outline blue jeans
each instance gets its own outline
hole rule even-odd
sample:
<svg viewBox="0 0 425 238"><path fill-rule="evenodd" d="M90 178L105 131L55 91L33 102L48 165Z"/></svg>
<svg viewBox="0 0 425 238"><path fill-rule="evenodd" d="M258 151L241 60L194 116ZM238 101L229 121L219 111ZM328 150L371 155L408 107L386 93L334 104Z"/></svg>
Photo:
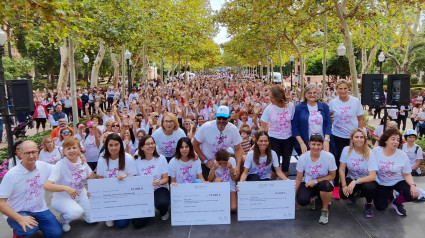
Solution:
<svg viewBox="0 0 425 238"><path fill-rule="evenodd" d="M37 230L41 230L45 237L53 238L57 238L62 237L62 228L60 224L57 220L55 216L49 211L51 210L47 210L42 212L19 212L20 215L25 216L31 216L38 222L38 226L34 226L33 229L26 227L26 233L22 228L15 220L8 218L7 221L9 225L14 231L17 236L29 237L33 235Z"/></svg>
<svg viewBox="0 0 425 238"><path fill-rule="evenodd" d="M115 220L113 221L115 226L115 227L119 228L123 228L127 227L130 223L130 219L125 219L121 220Z"/></svg>

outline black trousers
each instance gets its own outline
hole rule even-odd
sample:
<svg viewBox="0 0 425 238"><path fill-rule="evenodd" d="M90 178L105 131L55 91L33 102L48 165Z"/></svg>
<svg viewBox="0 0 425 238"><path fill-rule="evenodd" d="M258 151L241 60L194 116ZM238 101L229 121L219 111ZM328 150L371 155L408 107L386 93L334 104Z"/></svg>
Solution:
<svg viewBox="0 0 425 238"><path fill-rule="evenodd" d="M272 180L268 178L264 179L261 179L259 175L255 174L249 174L246 179L246 181L267 181Z"/></svg>
<svg viewBox="0 0 425 238"><path fill-rule="evenodd" d="M156 189L154 192L154 202L155 208L159 210L161 216L165 215L168 211L168 210L170 203L170 193L168 189L164 187L163 187ZM137 219L132 219L133 226L137 229L139 229L147 225L152 218L135 218Z"/></svg>
<svg viewBox="0 0 425 238"><path fill-rule="evenodd" d="M300 206L305 206L309 204L312 197L316 196L320 196L320 192L331 192L333 191L333 187L331 183L329 181L325 180L317 184L316 186L307 188L305 185L307 183L303 182L301 183L298 189L296 197L297 201Z"/></svg>
<svg viewBox="0 0 425 238"><path fill-rule="evenodd" d="M337 166L337 170L336 175L334 180L334 184L335 186L339 186L339 175L338 171L340 163L340 159L342 151L343 150L345 146L349 146L350 140L351 139L347 139L332 135L335 145L334 155L336 164Z"/></svg>
<svg viewBox="0 0 425 238"><path fill-rule="evenodd" d="M367 202L370 203L371 203L375 195L378 185L379 184L375 181L371 182L356 185L353 190L353 193L348 196L348 197L344 195L341 184L340 187L340 197L343 199L351 199L354 197L355 193L359 192L362 194L360 195L365 197ZM348 185L353 181L351 178L347 177L346 180L346 184Z"/></svg>
<svg viewBox="0 0 425 238"><path fill-rule="evenodd" d="M389 204L391 203L394 198L393 196L393 192L395 189L398 193L399 191L399 196L403 196L406 202L407 201L412 201L413 199L410 193L410 186L404 179L393 186L386 186L378 185L375 197L374 198L374 204L377 210L382 210L386 209Z"/></svg>
<svg viewBox="0 0 425 238"><path fill-rule="evenodd" d="M293 137L289 137L288 139L278 139L271 137L269 139L272 150L274 150L279 158L282 156L282 160L281 167L283 172L288 172L289 168L291 155L292 155L294 141L293 143Z"/></svg>

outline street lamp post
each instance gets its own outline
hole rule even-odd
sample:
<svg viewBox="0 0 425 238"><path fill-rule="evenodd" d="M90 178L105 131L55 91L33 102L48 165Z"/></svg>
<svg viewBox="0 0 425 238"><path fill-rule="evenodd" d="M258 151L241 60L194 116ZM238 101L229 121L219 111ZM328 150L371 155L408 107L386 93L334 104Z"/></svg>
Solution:
<svg viewBox="0 0 425 238"><path fill-rule="evenodd" d="M291 82L290 87L291 85L291 92L293 89L293 77L292 75L293 65L295 58L292 54L290 57L291 72L290 70L291 78Z"/></svg>
<svg viewBox="0 0 425 238"><path fill-rule="evenodd" d="M339 69L340 73L340 79L342 79L343 75L342 71L343 71L342 63L343 57L346 53L346 49L343 43L340 43L340 44L337 50L337 53L339 57L340 71Z"/></svg>
<svg viewBox="0 0 425 238"><path fill-rule="evenodd" d="M10 113L8 105L8 96L6 96L6 91L5 87L6 83L4 75L4 70L2 62L2 57L4 53L4 46L6 42L7 38L7 34L0 28L0 86L1 94L5 96L4 97L0 99L0 110L2 115L0 116L3 116L6 129L8 145L8 151L9 157L13 158L16 165L16 163L13 148L13 137L11 127L10 117Z"/></svg>
<svg viewBox="0 0 425 238"><path fill-rule="evenodd" d="M262 81L262 70L261 65L262 65L261 61L258 62L259 68L259 76Z"/></svg>
<svg viewBox="0 0 425 238"><path fill-rule="evenodd" d="M88 76L88 67L89 59L87 55L85 55L83 59L83 61L85 64L85 80L87 85L87 89L89 87L88 84L89 86L88 81L89 83Z"/></svg>
<svg viewBox="0 0 425 238"><path fill-rule="evenodd" d="M382 50L378 57L379 64L380 68L380 74L382 74L382 65L385 60L385 56Z"/></svg>
<svg viewBox="0 0 425 238"><path fill-rule="evenodd" d="M155 82L157 79L157 75L156 77L157 73L156 64L154 61L153 65L154 69L154 77L153 75Z"/></svg>
<svg viewBox="0 0 425 238"><path fill-rule="evenodd" d="M131 54L129 50L127 49L125 53L125 59L127 60L128 70L128 90L129 94L131 93L132 85L131 75L130 68L130 62Z"/></svg>

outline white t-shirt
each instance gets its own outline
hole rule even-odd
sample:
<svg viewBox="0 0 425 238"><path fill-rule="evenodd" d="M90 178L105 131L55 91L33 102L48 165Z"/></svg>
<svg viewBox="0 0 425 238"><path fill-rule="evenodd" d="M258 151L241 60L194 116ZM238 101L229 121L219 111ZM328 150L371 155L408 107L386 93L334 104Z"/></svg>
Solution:
<svg viewBox="0 0 425 238"><path fill-rule="evenodd" d="M253 156L254 152L253 151L249 151L246 157L245 163L244 164L244 168L250 169L249 170L249 174L254 174L258 175L262 179L271 179L271 175L272 165L274 166L272 167L279 167L279 163L278 158L276 153L272 150L272 158L271 163L267 164L266 165L267 160L267 156L261 157L259 157L259 161L258 166L253 160Z"/></svg>
<svg viewBox="0 0 425 238"><path fill-rule="evenodd" d="M118 177L123 174L125 174L128 176L136 176L137 174L136 165L135 167L135 162L132 156L126 153L125 154L125 166L124 171L119 170L119 159L114 159L116 160L109 159L109 166L107 165L106 160L106 159L102 157L98 159L97 170L97 174L105 178L113 178Z"/></svg>
<svg viewBox="0 0 425 238"><path fill-rule="evenodd" d="M352 179L357 179L362 178L368 176L370 171L377 171L378 169L377 163L375 157L373 153L370 153L369 158L367 161L363 156L364 155L359 154L353 149L349 155L348 156L349 146L346 146L343 150L341 155L340 160L341 163L345 163L347 165L348 171L347 177L351 178Z"/></svg>
<svg viewBox="0 0 425 238"><path fill-rule="evenodd" d="M154 138L158 152L158 153L162 154L166 157L173 157L176 150L177 143L179 139L186 136L184 132L181 128L179 128L170 135L166 135L163 131L162 127L159 128L153 132L152 137Z"/></svg>
<svg viewBox="0 0 425 238"><path fill-rule="evenodd" d="M200 127L195 135L196 140L201 143L200 147L203 153L208 160L214 160L216 152L222 149L226 149L229 147L233 147L240 144L243 141L236 126L230 123L227 124L224 130L220 133L217 127L216 120L205 123Z"/></svg>
<svg viewBox="0 0 425 238"><path fill-rule="evenodd" d="M109 121L114 122L115 120L115 119L113 115L111 116L106 115L108 114L104 114L102 118L104 126L105 125L107 124L105 123ZM103 130L102 131L103 133Z"/></svg>
<svg viewBox="0 0 425 238"><path fill-rule="evenodd" d="M383 186L392 186L400 181L404 180L403 173L407 174L412 172L409 159L406 154L402 150L397 149L395 154L390 157L386 157L383 152L383 147L377 147L372 150L378 163L378 169L376 181Z"/></svg>
<svg viewBox="0 0 425 238"><path fill-rule="evenodd" d="M230 182L230 191L232 192L236 192L235 183L235 182L232 178L230 173L230 169L226 166L225 167L219 166L215 171L215 178L221 178L223 182ZM235 167L236 169L236 162L235 158L231 157L230 156L229 161L234 169Z"/></svg>
<svg viewBox="0 0 425 238"><path fill-rule="evenodd" d="M293 118L295 111L295 107L294 109L293 103L288 103L285 108L281 108L272 104L269 105L265 108L261 117L261 120L269 124L268 132L269 136L278 139L286 139L292 136L292 124L291 122Z"/></svg>
<svg viewBox="0 0 425 238"><path fill-rule="evenodd" d="M311 135L316 133L321 134L324 138L323 131L323 118L322 114L318 111L318 107L317 103L316 105L312 107L307 104L307 105L309 112L309 125L308 123L309 129L308 131L309 135L309 139Z"/></svg>
<svg viewBox="0 0 425 238"><path fill-rule="evenodd" d="M380 138L383 134L384 125L380 125L377 127L376 128L374 132L374 135L378 136Z"/></svg>
<svg viewBox="0 0 425 238"><path fill-rule="evenodd" d="M99 152L100 148L96 146L95 136L89 134L84 140L84 147L86 148L86 152L84 154L85 157L87 162L97 162L99 158Z"/></svg>
<svg viewBox="0 0 425 238"><path fill-rule="evenodd" d="M173 178L175 178L176 183L191 183L196 179L198 175L203 173L202 172L201 163L199 159L197 160L190 160L186 162L184 162L179 159L177 159L173 157L170 161L168 167L169 176Z"/></svg>
<svg viewBox="0 0 425 238"><path fill-rule="evenodd" d="M70 187L76 190L80 195L86 191L84 186L85 186L87 179L90 175L92 171L90 167L89 167L87 163L82 164L79 157L75 163L70 162L66 157L60 161L54 166L52 171L48 179L56 184ZM64 195L68 195L66 191L58 193L54 193L53 196Z"/></svg>
<svg viewBox="0 0 425 238"><path fill-rule="evenodd" d="M48 152L43 150L40 151L39 156L39 160L42 161L46 162L53 165L57 163L58 161L62 159L62 156L58 146L55 146L55 147L52 152Z"/></svg>
<svg viewBox="0 0 425 238"><path fill-rule="evenodd" d="M37 107L37 118L46 118L45 108L44 107L40 105L40 106Z"/></svg>
<svg viewBox="0 0 425 238"><path fill-rule="evenodd" d="M20 164L14 167L6 173L0 185L0 198L7 198L7 203L14 211L19 212L23 211L32 212L41 212L48 209L45 200L45 194L44 185L51 173L53 166L42 161L36 161L35 164L36 167L34 171L30 172Z"/></svg>
<svg viewBox="0 0 425 238"><path fill-rule="evenodd" d="M310 158L311 150L306 153L301 155L297 163L296 170L299 172L304 172L304 176L303 181L306 182L310 181L314 179L321 178L326 176L332 171L336 171L337 169L334 156L330 152L321 151L319 159L314 162Z"/></svg>
<svg viewBox="0 0 425 238"><path fill-rule="evenodd" d="M168 164L166 158L162 155L161 155L157 158L153 158L150 160L142 159L138 158L135 162L137 169L138 175L141 176L153 176L155 181L156 180L161 180L163 174L168 174ZM156 186L154 187L155 191L158 188L163 187L167 188L167 184L163 184L165 185Z"/></svg>
<svg viewBox="0 0 425 238"><path fill-rule="evenodd" d="M343 102L338 98L333 99L329 104L330 112L334 114L334 120L332 130L332 134L339 137L348 139L353 129L357 128L359 126L357 116L363 116L363 111L362 106L358 98L350 96L348 102Z"/></svg>
<svg viewBox="0 0 425 238"><path fill-rule="evenodd" d="M392 109L388 109L387 111L388 115L392 118L391 119L395 120L397 119L397 115L398 109L394 108L390 108Z"/></svg>
<svg viewBox="0 0 425 238"><path fill-rule="evenodd" d="M413 147L409 148L408 147L406 142L402 147L402 151L405 152L409 159L411 167L414 168L412 167L416 164L417 160L422 160L423 158L423 151L421 147L416 144ZM417 170L418 174L421 174L421 171L419 167ZM416 148L418 148L417 151L416 150ZM414 152L416 151L416 153Z"/></svg>

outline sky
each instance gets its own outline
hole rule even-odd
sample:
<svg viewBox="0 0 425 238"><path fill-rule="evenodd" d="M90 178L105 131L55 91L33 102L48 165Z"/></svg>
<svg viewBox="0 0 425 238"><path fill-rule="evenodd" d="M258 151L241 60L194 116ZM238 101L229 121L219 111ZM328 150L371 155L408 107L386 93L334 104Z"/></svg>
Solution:
<svg viewBox="0 0 425 238"><path fill-rule="evenodd" d="M227 28L225 27L221 27L220 25L219 30L219 31L217 35L214 39L214 43L215 41L218 45L219 44L226 42L230 40L231 39L227 37ZM226 0L210 0L210 3L213 10L220 10L225 1Z"/></svg>

